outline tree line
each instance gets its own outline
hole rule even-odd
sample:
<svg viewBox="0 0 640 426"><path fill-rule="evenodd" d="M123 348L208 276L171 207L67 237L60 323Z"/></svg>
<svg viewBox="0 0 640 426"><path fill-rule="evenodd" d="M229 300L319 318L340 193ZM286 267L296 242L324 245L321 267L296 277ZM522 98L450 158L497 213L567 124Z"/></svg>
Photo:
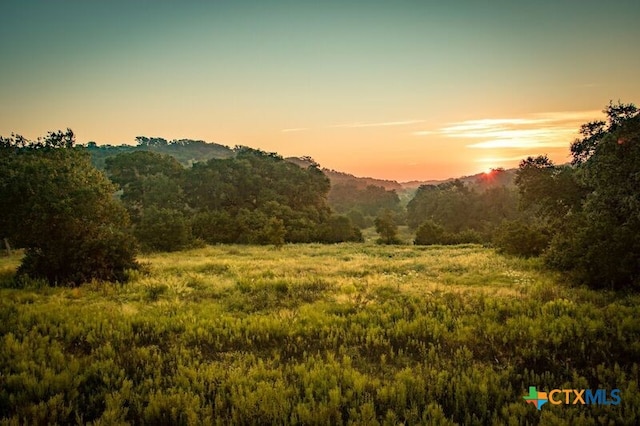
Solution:
<svg viewBox="0 0 640 426"><path fill-rule="evenodd" d="M244 147L236 147L232 158L214 159L185 168L173 157L146 151L122 154L106 159L106 173L122 188L121 198L135 225L135 235L144 247L153 250L178 250L199 241L207 243L271 244L278 245L286 243L361 241L361 233L347 218L333 215L327 203L329 181L315 163L304 169L286 161L278 155Z"/></svg>
<svg viewBox="0 0 640 426"><path fill-rule="evenodd" d="M283 244L287 242L317 242L330 243L362 240L361 233L347 217L334 215L327 204L328 180L315 163L304 169L285 161L278 155L244 147L236 147L231 158L215 159L186 168L171 156L150 151L125 152L105 159L106 175L93 167L87 148L76 146L74 133L70 129L51 133L33 142L16 135L0 139L0 197L4 200L0 222L0 235L6 242L25 249L25 255L17 276L42 279L52 284L78 284L93 280L125 281L128 271L138 267L135 257L138 249L171 251L205 243Z"/></svg>
<svg viewBox="0 0 640 426"><path fill-rule="evenodd" d="M521 196L524 208L533 211L537 220L531 225L541 230L547 237L547 243L541 252L547 265L568 274L575 280L597 288L619 289L640 287L640 114L635 104L609 104L605 109L606 119L584 124L580 130L580 137L571 144L572 161L570 165L556 165L545 156L529 157L521 162L516 180ZM504 250L518 252L507 243ZM513 234L513 241L519 238Z"/></svg>
<svg viewBox="0 0 640 426"><path fill-rule="evenodd" d="M406 224L415 235L414 244L446 244L479 243L492 246L504 253L521 256L542 256L547 266L565 272L576 281L603 288L637 288L640 283L640 189L639 114L635 105L618 103L605 108L607 120L587 123L581 127L579 138L571 144L572 164L555 165L545 156L523 159L515 175L515 185L509 185L509 173L499 168L472 185L456 180L438 185L422 185L404 208L395 189L344 182L332 185L317 163L307 157L302 165L287 161L278 155L240 146L206 161L188 163L158 150L185 147L211 151L197 141L167 141L161 138L138 137L138 146L145 149L118 151L117 155L100 156L105 174L95 168L90 157L102 149L90 143L87 147L76 146L72 130L53 132L33 142L16 135L0 139L0 195L3 201L0 229L1 239L26 250L18 275L44 279L51 283L80 283L94 279L126 280L126 271L137 267L135 256L137 249L166 251L179 250L204 244L233 243L239 244L332 243L363 240L360 229L375 226L380 243L398 244L398 225Z"/></svg>
<svg viewBox="0 0 640 426"><path fill-rule="evenodd" d="M578 138L570 145L572 160L570 164L555 165L546 155L527 158L521 161L515 176L515 188L502 186L480 190L456 181L443 184L421 186L407 207L407 222L416 232L415 244L456 244L468 242L484 242L504 253L520 256L540 256L548 267L565 273L571 281L597 288L614 289L638 289L640 285L640 113L634 104L610 103L604 110L606 120L592 121L581 126Z"/></svg>
<svg viewBox="0 0 640 426"><path fill-rule="evenodd" d="M610 103L604 110L607 119L587 123L580 127L580 137L570 145L572 160L570 164L556 165L546 156L529 157L521 161L515 177L515 188L501 186L480 190L456 181L443 184L421 186L407 207L407 223L416 233L415 244L451 244L482 242L493 246L503 253L521 256L541 256L546 266L566 273L572 281L589 285L594 288L621 289L638 289L640 285L640 114L634 104Z"/></svg>

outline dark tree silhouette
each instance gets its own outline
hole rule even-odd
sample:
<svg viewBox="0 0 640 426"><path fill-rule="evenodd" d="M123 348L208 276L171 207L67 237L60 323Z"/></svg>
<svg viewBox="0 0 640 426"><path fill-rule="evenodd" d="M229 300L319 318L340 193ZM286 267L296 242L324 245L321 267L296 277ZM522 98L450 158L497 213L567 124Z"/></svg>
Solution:
<svg viewBox="0 0 640 426"><path fill-rule="evenodd" d="M51 132L43 139L29 141L19 136L0 138L0 197L3 201L1 227L7 236L19 246L25 248L25 255L18 273L45 279L52 284L67 284L76 285L93 279L122 281L126 279L126 270L137 267L135 260L135 241L129 231L127 212L119 202L113 198L115 187L104 174L93 167L85 150L74 147L75 137L70 129L65 132Z"/></svg>

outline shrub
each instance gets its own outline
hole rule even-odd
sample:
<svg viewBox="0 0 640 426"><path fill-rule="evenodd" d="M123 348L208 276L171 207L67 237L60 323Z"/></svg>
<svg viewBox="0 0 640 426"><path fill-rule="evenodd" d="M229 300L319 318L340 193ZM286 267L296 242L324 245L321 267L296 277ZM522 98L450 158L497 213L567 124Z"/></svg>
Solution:
<svg viewBox="0 0 640 426"><path fill-rule="evenodd" d="M396 215L391 210L386 210L374 220L376 231L381 237L376 241L380 244L398 244L401 242L397 237L398 228Z"/></svg>
<svg viewBox="0 0 640 426"><path fill-rule="evenodd" d="M444 228L433 220L427 220L420 226L416 232L416 237L413 244L420 245L433 245L437 244L446 245L451 245L473 243L481 243L483 240L481 235L476 230L468 229L458 232L446 232Z"/></svg>
<svg viewBox="0 0 640 426"><path fill-rule="evenodd" d="M354 226L349 218L345 216L332 216L324 223L319 227L318 234L318 241L325 243L335 243L351 241L354 242L362 242L363 240L362 234L358 228Z"/></svg>
<svg viewBox="0 0 640 426"><path fill-rule="evenodd" d="M417 245L424 245L443 244L443 237L445 232L443 227L436 223L432 220L427 220L418 228L414 242Z"/></svg>
<svg viewBox="0 0 640 426"><path fill-rule="evenodd" d="M135 228L134 232L143 249L150 251L175 251L183 249L190 245L192 238L190 224L185 217L183 213L177 210L162 208L151 206L144 210L140 222Z"/></svg>
<svg viewBox="0 0 640 426"><path fill-rule="evenodd" d="M549 245L551 237L549 231L540 225L526 223L523 221L512 221L505 222L497 229L492 242L499 252L514 255L526 257L539 256Z"/></svg>

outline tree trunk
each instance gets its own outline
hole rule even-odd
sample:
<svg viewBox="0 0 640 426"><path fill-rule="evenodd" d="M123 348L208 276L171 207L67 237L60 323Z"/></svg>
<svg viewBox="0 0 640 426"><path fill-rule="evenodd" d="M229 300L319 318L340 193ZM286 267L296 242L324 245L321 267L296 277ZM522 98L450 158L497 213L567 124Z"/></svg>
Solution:
<svg viewBox="0 0 640 426"><path fill-rule="evenodd" d="M7 238L3 238L5 246L8 256L11 256L12 254L12 252L11 247Z"/></svg>

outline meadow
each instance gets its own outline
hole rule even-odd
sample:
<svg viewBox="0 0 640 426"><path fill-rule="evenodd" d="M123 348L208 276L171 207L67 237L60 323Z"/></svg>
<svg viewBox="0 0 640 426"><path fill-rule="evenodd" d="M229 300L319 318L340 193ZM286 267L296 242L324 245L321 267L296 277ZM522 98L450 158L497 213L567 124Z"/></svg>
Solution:
<svg viewBox="0 0 640 426"><path fill-rule="evenodd" d="M333 245L213 246L187 251L142 256L143 270L132 272L129 284L91 283L75 288L51 287L33 280L11 285L21 255L0 258L0 406L0 424L146 424L150 425L225 424L479 424L640 424L640 303L640 296L569 286L560 276L542 269L539 260L506 257L480 245L440 246L353 244ZM620 405L544 405L540 411L522 399L531 385L543 389L620 389Z"/></svg>

